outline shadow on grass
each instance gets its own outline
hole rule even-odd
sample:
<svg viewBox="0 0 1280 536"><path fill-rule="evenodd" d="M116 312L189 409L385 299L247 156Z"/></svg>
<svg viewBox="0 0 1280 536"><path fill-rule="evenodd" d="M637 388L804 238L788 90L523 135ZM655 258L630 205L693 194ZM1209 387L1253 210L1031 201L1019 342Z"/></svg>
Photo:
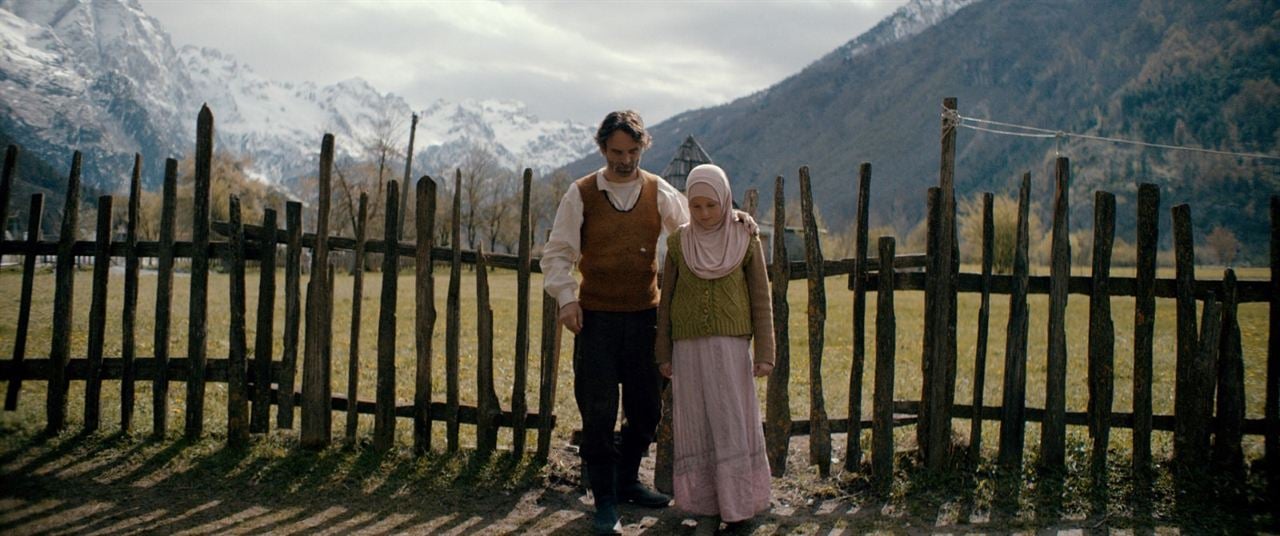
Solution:
<svg viewBox="0 0 1280 536"><path fill-rule="evenodd" d="M327 529L336 532L575 533L587 530L591 510L569 480L555 480L556 469L502 451L485 457L467 449L456 453L434 451L418 457L407 445L379 452L363 440L315 451L300 449L290 431L256 436L244 447L226 447L224 438L143 440L134 436L74 433L46 436L33 433L0 440L1 496L12 497L0 511L0 533L66 532L189 531L211 533L227 531L304 533ZM1088 461L1071 452L1065 474L1038 471L1033 461L1016 471L1000 471L989 459L940 471L925 470L914 453L899 453L894 483L887 493L877 493L868 478L869 466L814 483L825 488L807 495L812 501L793 514L772 512L762 516L762 530L813 532L896 530L907 524L998 531L1054 526L1113 527L1144 534L1172 525L1191 533L1266 531L1275 521L1264 475L1251 471L1244 480L1189 473L1176 476L1169 466L1155 466L1152 480L1137 479L1124 456L1112 457L1103 476L1090 470ZM629 508L622 512L630 530L651 533L689 532L688 517L676 512ZM962 451L952 459L968 460Z"/></svg>
<svg viewBox="0 0 1280 536"><path fill-rule="evenodd" d="M26 439L20 439L20 443L0 456L0 465L6 465L18 460L21 456L34 450L48 449L9 472L16 474L29 474L55 461L63 459L72 452L85 447L86 442L95 437L93 432L79 431L65 431L58 433L53 433L42 431L32 434L25 434ZM22 433L19 431L5 431L9 433Z"/></svg>

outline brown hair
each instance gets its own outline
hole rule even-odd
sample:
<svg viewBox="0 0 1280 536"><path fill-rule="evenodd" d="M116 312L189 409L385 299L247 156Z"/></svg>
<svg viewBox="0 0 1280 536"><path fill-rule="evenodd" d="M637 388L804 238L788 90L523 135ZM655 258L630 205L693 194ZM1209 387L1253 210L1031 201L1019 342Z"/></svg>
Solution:
<svg viewBox="0 0 1280 536"><path fill-rule="evenodd" d="M596 141L599 148L604 151L608 139L613 133L620 130L626 133L634 140L641 145L641 149L647 149L651 142L651 138L645 129L643 121L638 113L632 110L622 110L609 113L602 122L596 134Z"/></svg>

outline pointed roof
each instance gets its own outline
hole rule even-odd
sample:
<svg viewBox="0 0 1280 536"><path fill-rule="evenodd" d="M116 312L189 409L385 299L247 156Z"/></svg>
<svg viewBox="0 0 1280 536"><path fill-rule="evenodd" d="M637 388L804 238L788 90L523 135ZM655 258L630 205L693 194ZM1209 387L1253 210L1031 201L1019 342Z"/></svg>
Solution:
<svg viewBox="0 0 1280 536"><path fill-rule="evenodd" d="M694 167L703 164L713 163L710 157L690 134L676 151L672 160L662 171L661 176L674 187L683 192L686 185L687 176Z"/></svg>

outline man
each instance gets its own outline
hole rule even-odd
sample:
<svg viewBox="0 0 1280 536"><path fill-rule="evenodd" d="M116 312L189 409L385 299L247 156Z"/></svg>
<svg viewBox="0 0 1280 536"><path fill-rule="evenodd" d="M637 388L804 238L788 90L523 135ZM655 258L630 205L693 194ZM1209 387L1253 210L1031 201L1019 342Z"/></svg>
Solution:
<svg viewBox="0 0 1280 536"><path fill-rule="evenodd" d="M559 302L559 321L576 335L573 360L575 398L582 417L583 436L580 450L596 506L592 527L600 534L619 534L621 527L617 506L619 501L657 508L668 506L670 498L639 483L639 463L654 439L661 412L661 379L654 357L658 297L656 252L660 233L673 231L690 219L684 196L662 178L640 169L640 159L651 140L638 113L628 110L609 113L599 127L595 139L607 165L573 183L562 197L541 262L546 291ZM621 388L623 419L620 444L614 445L614 430L619 407L619 384ZM575 263L583 276L580 286L571 273Z"/></svg>

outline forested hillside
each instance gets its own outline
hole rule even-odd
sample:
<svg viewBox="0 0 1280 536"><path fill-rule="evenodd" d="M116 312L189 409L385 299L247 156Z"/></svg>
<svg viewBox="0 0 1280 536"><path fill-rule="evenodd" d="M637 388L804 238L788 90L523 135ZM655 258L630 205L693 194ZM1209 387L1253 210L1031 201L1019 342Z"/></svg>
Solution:
<svg viewBox="0 0 1280 536"><path fill-rule="evenodd" d="M872 226L892 225L902 237L923 217L926 188L938 181L941 99L957 96L961 115L1078 134L1280 156L1280 4L1259 0L1188 2L1178 0L1029 2L1010 0L986 0L969 6L913 37L852 57L844 46L771 88L721 106L687 112L651 127L656 143L646 157L647 168L661 170L679 143L691 134L734 179L737 191L759 187L764 207L770 203L775 175L789 179L789 196L797 195L797 168L810 166L820 211L833 231L843 232L854 214L857 165L873 162ZM1242 259L1261 263L1266 255L1267 197L1280 194L1280 160L1219 156L1074 138L1027 138L960 129L957 150L957 189L962 197L984 191L1011 192L1023 171L1031 171L1037 199L1046 207L1051 204L1051 165L1058 151L1072 161L1073 228L1088 228L1092 219L1092 191L1103 188L1118 194L1118 237L1132 239L1136 184L1153 181L1162 187L1163 233L1168 238L1168 207L1191 202L1197 241L1222 224L1242 241ZM575 175L599 164L595 154L567 168Z"/></svg>

